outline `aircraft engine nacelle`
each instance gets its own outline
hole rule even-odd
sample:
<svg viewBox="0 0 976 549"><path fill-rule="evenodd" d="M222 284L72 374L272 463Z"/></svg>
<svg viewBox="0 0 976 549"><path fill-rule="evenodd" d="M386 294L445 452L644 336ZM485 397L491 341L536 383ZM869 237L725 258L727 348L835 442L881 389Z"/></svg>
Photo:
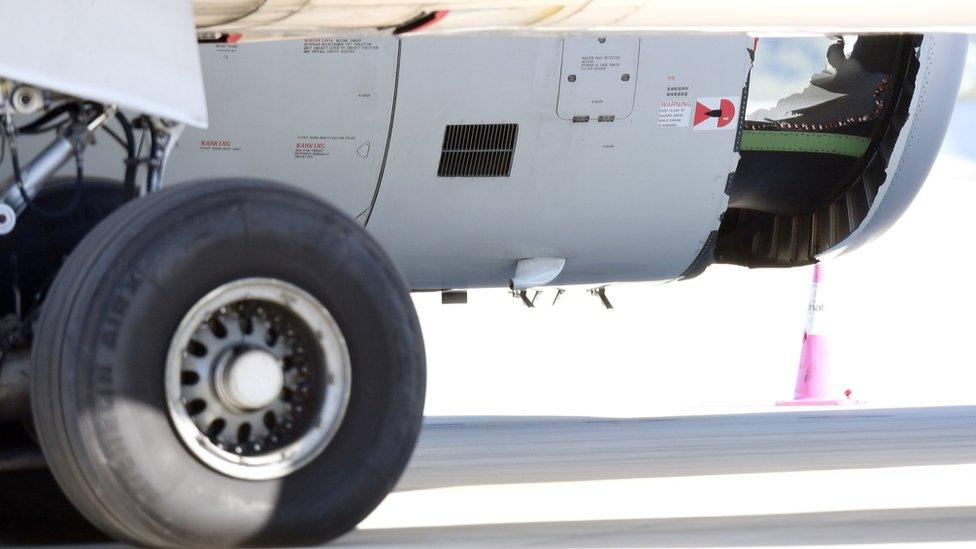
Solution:
<svg viewBox="0 0 976 549"><path fill-rule="evenodd" d="M825 53L826 70L813 76L807 89L783 99L774 107L746 114L751 73L761 69L762 43L744 35L677 35L603 31L577 34L513 34L332 37L201 44L200 50L210 121L207 129L187 128L167 162L163 185L214 177L260 177L293 185L315 194L358 220L386 249L414 289L507 287L520 260L542 257L564 260L553 285L687 278L716 262L756 267L795 267L856 247L880 234L907 208L934 161L948 123L964 63L967 39L961 35L870 35L834 42ZM110 144L88 147L86 162L88 174L118 177L118 151Z"/></svg>
<svg viewBox="0 0 976 549"><path fill-rule="evenodd" d="M868 214L849 237L830 249L828 253L841 253L853 250L874 239L885 231L903 214L922 186L938 154L951 118L966 60L968 43L966 35L927 36L921 47L919 54L921 64L915 80L915 90L903 128L890 154L885 180Z"/></svg>
<svg viewBox="0 0 976 549"><path fill-rule="evenodd" d="M941 146L955 104L969 41L965 35L927 35L923 36L870 36L860 38L848 57L839 42L827 54L828 71L814 76L808 89L782 100L775 108L750 114L743 127L742 157L730 190L730 204L717 240L716 259L721 262L755 266L795 266L857 248L884 232L907 208L925 180Z"/></svg>

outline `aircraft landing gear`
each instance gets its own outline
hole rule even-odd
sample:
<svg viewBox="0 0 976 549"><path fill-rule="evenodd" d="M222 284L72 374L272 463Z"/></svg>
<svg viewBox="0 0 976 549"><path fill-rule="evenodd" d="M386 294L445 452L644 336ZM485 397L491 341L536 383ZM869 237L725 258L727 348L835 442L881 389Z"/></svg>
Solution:
<svg viewBox="0 0 976 549"><path fill-rule="evenodd" d="M425 384L423 342L408 290L387 257L361 227L336 210L291 187L267 183L229 180L176 186L128 203L103 221L80 244L57 275L42 310L33 346L32 408L39 440L52 472L71 501L98 527L121 540L152 546L277 546L321 543L347 532L368 514L395 485L412 451L421 425Z"/></svg>

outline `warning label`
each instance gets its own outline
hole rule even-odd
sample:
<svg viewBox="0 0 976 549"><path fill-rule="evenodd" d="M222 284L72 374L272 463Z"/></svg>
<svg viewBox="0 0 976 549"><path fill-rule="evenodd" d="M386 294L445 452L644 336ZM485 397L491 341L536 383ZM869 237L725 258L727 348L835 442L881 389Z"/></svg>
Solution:
<svg viewBox="0 0 976 549"><path fill-rule="evenodd" d="M709 97L697 99L694 109L693 128L697 130L711 130L734 129L738 126L734 123L738 111L737 104L740 98L734 97Z"/></svg>
<svg viewBox="0 0 976 549"><path fill-rule="evenodd" d="M366 39L358 38L308 38L304 40L304 46L303 50L305 54L351 54L364 51L378 50L379 46L371 41Z"/></svg>
<svg viewBox="0 0 976 549"><path fill-rule="evenodd" d="M658 126L667 128L684 127L690 126L691 122L691 116L693 104L690 100L672 100L663 100L660 105L658 117Z"/></svg>
<svg viewBox="0 0 976 549"><path fill-rule="evenodd" d="M235 146L230 139L201 139L199 149L205 151L239 151L241 150L240 146Z"/></svg>
<svg viewBox="0 0 976 549"><path fill-rule="evenodd" d="M329 138L321 136L297 136L294 152L294 158L299 159L311 159L329 156L326 140Z"/></svg>
<svg viewBox="0 0 976 549"><path fill-rule="evenodd" d="M215 51L219 53L223 59L229 59L233 55L234 55L238 52L239 44L215 44Z"/></svg>
<svg viewBox="0 0 976 549"><path fill-rule="evenodd" d="M581 55L579 70L584 72L589 71L606 71L619 68L621 65L621 56L617 55Z"/></svg>

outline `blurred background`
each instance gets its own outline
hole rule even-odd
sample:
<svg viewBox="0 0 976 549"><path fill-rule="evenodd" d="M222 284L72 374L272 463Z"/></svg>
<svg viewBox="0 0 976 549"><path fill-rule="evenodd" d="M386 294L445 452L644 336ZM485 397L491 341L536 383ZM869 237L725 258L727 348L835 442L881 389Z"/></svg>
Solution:
<svg viewBox="0 0 976 549"><path fill-rule="evenodd" d="M583 289L569 289L552 307L553 289L539 296L536 309L528 309L503 290L471 291L468 305L441 305L439 293L414 295L427 343L429 382L427 409L428 415L578 415L632 417L766 409L792 396L813 268L759 271L716 264L696 279L675 283L610 285L607 293L615 308L609 311ZM926 185L901 221L871 245L825 264L823 291L835 382L867 406L909 406L935 404L976 404L976 361L971 354L976 293L973 280L975 262L969 255L972 210L976 207L976 40L971 44L968 68L943 151ZM749 110L765 106L806 86L812 73L822 68L827 41L823 38L761 39Z"/></svg>

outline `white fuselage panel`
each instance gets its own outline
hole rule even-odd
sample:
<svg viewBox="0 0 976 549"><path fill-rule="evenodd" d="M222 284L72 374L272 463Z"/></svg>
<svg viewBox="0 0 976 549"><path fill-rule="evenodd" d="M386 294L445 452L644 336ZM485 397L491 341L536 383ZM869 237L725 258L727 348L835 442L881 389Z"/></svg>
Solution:
<svg viewBox="0 0 976 549"><path fill-rule="evenodd" d="M590 33L570 35L525 35L322 38L202 45L200 49L210 118L208 129L187 128L167 164L163 185L225 177L261 178L292 184L326 200L364 224L416 289L507 286L520 259L561 258L566 264L552 285L676 279L694 263L727 208L726 182L737 163L736 143L741 103L751 64L752 38L737 35L683 36ZM104 134L86 153L86 174L122 179L122 150ZM500 125L510 142L479 145L484 124ZM27 159L51 139L49 135L19 140L22 157ZM449 167L440 166L445 146L463 149ZM446 127L458 129L457 142L445 144ZM70 162L61 174L74 175ZM491 148L508 149L508 157Z"/></svg>
<svg viewBox="0 0 976 549"><path fill-rule="evenodd" d="M505 285L520 258L565 257L566 265L554 285L631 280L664 280L678 277L694 260L726 209L725 185L739 158L734 151L737 118L719 128L714 116L695 127L695 106L700 98L728 98L737 115L750 64L751 39L740 36L592 36L477 37L419 37L403 40L397 99L389 156L368 229L384 246L415 288L443 288ZM516 123L519 129L510 173L507 177L438 177L437 169L446 125ZM589 90L568 102L563 99L568 89L599 79L604 95ZM599 122L600 114L615 116L613 121ZM590 120L573 122L573 113Z"/></svg>
<svg viewBox="0 0 976 549"><path fill-rule="evenodd" d="M354 217L362 213L372 201L389 132L395 84L398 42L395 38L374 37L370 38L329 38L201 45L201 58L211 121L209 129L187 129L167 166L166 180L174 182L217 177L245 177L269 179L294 185L322 197Z"/></svg>

